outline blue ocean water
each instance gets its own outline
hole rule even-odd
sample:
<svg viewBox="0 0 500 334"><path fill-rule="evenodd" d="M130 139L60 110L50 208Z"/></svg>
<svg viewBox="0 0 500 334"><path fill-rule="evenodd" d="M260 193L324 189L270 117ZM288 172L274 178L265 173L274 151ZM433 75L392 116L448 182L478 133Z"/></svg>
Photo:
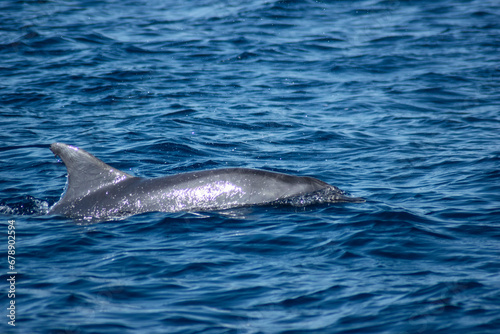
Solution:
<svg viewBox="0 0 500 334"><path fill-rule="evenodd" d="M490 0L393 1L389 0L337 1L291 0L186 2L161 0L27 1L0 1L0 176L1 292L0 333L499 333L500 316L500 3ZM257 207L225 212L140 214L123 220L81 225L65 218L43 215L60 197L66 182L66 168L47 148L55 141L81 146L112 166L138 176L155 177L188 171L228 167L249 167L316 177L368 200L361 204L335 204L304 207ZM8 221L15 225L15 298L9 296ZM8 324L9 302L15 300L15 327Z"/></svg>

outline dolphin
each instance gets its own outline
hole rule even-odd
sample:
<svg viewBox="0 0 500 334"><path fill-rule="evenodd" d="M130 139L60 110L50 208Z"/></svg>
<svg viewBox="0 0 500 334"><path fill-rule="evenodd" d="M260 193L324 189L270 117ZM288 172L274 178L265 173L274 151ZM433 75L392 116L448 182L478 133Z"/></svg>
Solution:
<svg viewBox="0 0 500 334"><path fill-rule="evenodd" d="M65 191L59 200L49 209L48 214L65 216L76 220L99 221L124 218L136 214L147 212L178 212L182 211L193 212L222 210L246 206L280 203L301 206L311 204L331 202L365 202L362 198L345 196L344 192L338 188L315 178L298 176L247 168L231 168L197 171L151 179L136 177L114 168L103 162L84 150L77 147L61 143L54 143L49 147L53 153L61 158L67 169L68 179Z"/></svg>

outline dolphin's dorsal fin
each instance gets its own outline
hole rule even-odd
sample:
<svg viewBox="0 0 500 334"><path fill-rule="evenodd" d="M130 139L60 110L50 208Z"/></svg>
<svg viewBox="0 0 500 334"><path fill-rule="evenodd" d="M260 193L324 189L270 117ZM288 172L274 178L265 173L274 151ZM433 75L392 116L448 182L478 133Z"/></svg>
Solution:
<svg viewBox="0 0 500 334"><path fill-rule="evenodd" d="M49 147L53 153L61 158L67 168L68 178L68 183L66 191L63 197L64 200L70 200L80 198L100 189L104 188L110 185L114 185L127 179L135 177L127 174L108 165L87 152L74 146L67 145L62 143L54 143Z"/></svg>

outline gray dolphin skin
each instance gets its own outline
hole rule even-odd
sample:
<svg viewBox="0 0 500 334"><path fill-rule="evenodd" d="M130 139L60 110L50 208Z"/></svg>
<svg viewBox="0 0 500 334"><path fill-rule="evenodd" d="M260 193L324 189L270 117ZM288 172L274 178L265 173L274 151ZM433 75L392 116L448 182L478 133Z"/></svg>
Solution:
<svg viewBox="0 0 500 334"><path fill-rule="evenodd" d="M150 179L135 177L112 167L79 148L61 143L54 143L50 147L53 153L61 158L67 169L68 181L66 190L59 201L50 208L48 214L65 216L77 220L102 220L122 218L132 215L147 212L176 212L183 211L194 212L220 210L246 206L280 203L301 206L312 204L330 202L365 202L362 198L348 197L339 189L315 178L297 176L246 168L232 168L198 171Z"/></svg>

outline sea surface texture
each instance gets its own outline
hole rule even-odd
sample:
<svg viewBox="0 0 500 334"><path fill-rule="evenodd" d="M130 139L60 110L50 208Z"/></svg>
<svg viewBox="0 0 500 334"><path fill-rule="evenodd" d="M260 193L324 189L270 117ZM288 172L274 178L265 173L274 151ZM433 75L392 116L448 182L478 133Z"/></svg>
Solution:
<svg viewBox="0 0 500 334"><path fill-rule="evenodd" d="M491 0L236 1L108 0L24 1L0 1L0 333L416 333L500 333L500 2ZM315 177L365 199L366 203L336 203L298 207L283 205L259 206L219 212L149 213L89 225L45 213L62 195L66 182L66 167L48 148L53 141L79 146L116 168L140 177L157 177L192 171L229 167L247 167ZM8 222L15 227L15 297L9 297ZM9 324L9 302L15 301L15 327Z"/></svg>

